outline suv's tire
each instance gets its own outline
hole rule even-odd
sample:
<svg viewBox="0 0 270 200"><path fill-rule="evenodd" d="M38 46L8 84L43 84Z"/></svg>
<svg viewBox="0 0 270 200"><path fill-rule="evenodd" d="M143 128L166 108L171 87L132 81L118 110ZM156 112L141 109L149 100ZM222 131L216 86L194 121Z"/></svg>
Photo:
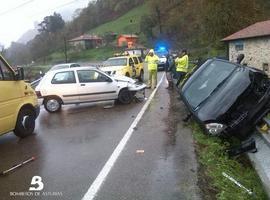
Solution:
<svg viewBox="0 0 270 200"><path fill-rule="evenodd" d="M14 131L14 134L19 137L22 138L23 138L33 133L33 132L35 128L35 120L36 118L35 113L32 109L28 108L22 108L19 113L18 116L16 124Z"/></svg>
<svg viewBox="0 0 270 200"><path fill-rule="evenodd" d="M132 99L133 101L133 97L132 93L125 88L126 89L122 89L119 93L118 98L119 102L123 104L127 104L131 103Z"/></svg>
<svg viewBox="0 0 270 200"><path fill-rule="evenodd" d="M130 77L130 73L129 75L128 71L125 75L125 76Z"/></svg>
<svg viewBox="0 0 270 200"><path fill-rule="evenodd" d="M61 110L62 104L61 100L57 97L49 97L45 98L44 102L44 106L46 110L47 111L51 113L59 112Z"/></svg>
<svg viewBox="0 0 270 200"><path fill-rule="evenodd" d="M142 69L140 72L140 76L138 78L139 81L142 82L144 81L144 71Z"/></svg>

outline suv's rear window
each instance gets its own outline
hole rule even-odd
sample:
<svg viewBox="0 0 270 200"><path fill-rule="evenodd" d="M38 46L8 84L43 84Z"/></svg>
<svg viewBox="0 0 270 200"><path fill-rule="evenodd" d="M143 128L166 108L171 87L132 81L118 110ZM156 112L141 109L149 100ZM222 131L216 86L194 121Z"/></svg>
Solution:
<svg viewBox="0 0 270 200"><path fill-rule="evenodd" d="M216 60L212 61L214 62L207 62L203 65L200 68L200 69L195 72L191 78L192 79L190 85L187 81L187 84L189 84L183 93L186 99L193 109L197 108L202 102L212 94L214 90L223 84L224 82L234 70L237 67L233 64Z"/></svg>
<svg viewBox="0 0 270 200"><path fill-rule="evenodd" d="M78 64L73 64L69 67L73 68L76 67L80 67L80 65Z"/></svg>

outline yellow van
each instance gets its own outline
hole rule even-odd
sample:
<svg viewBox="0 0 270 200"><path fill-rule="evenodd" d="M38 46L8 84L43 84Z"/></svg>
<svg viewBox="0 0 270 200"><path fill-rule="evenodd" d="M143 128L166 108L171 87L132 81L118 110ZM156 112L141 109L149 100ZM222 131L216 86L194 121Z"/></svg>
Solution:
<svg viewBox="0 0 270 200"><path fill-rule="evenodd" d="M23 69L21 68L15 71L14 71L2 56L0 54L0 135L7 133L14 130L15 135L22 138L32 134L35 128L35 120L39 114L39 107L36 94L29 84L24 81L24 76Z"/></svg>

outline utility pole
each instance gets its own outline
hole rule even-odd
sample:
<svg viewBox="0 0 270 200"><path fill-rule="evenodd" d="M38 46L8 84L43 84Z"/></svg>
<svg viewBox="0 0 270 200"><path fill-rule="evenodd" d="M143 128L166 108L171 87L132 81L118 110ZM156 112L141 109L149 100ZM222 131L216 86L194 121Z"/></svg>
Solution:
<svg viewBox="0 0 270 200"><path fill-rule="evenodd" d="M161 36L163 32L162 31L161 15L161 12L159 8L158 7L157 5L155 8L157 16L159 27L160 34Z"/></svg>
<svg viewBox="0 0 270 200"><path fill-rule="evenodd" d="M64 35L64 46L65 60L66 64L68 62L67 57L67 48L66 41L66 37Z"/></svg>
<svg viewBox="0 0 270 200"><path fill-rule="evenodd" d="M131 18L130 21L131 26L132 26L133 20ZM131 31L131 38L132 36L132 29Z"/></svg>
<svg viewBox="0 0 270 200"><path fill-rule="evenodd" d="M132 32L132 27L131 30L131 37L132 45L133 47L133 43ZM133 20L131 18L130 21L131 26L132 26ZM129 49L129 46L128 47Z"/></svg>

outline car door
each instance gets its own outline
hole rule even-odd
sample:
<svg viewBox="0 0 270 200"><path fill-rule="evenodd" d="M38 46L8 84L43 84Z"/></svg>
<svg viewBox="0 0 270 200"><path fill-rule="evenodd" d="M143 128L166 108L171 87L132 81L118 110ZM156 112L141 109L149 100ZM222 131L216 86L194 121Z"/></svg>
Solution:
<svg viewBox="0 0 270 200"><path fill-rule="evenodd" d="M21 81L16 81L14 76L14 72L8 67L0 60L0 89L1 93L0 98L0 134L1 134L5 133L14 129L16 121L17 111L19 105L21 100L22 94L20 90L21 88Z"/></svg>
<svg viewBox="0 0 270 200"><path fill-rule="evenodd" d="M80 95L79 98L80 98L80 102L91 102L116 99L118 98L117 93L118 87L116 83L111 78L106 75L105 74L93 69L88 69L84 70L77 70L77 74L79 82L79 86L78 90Z"/></svg>
<svg viewBox="0 0 270 200"><path fill-rule="evenodd" d="M50 85L46 86L46 91L47 89L48 93L47 95L53 95L60 96L65 104L70 103L75 103L79 101L78 87L78 83L76 82L75 73L73 70L66 70L68 71L63 71L57 72L54 74L52 79L50 83Z"/></svg>

